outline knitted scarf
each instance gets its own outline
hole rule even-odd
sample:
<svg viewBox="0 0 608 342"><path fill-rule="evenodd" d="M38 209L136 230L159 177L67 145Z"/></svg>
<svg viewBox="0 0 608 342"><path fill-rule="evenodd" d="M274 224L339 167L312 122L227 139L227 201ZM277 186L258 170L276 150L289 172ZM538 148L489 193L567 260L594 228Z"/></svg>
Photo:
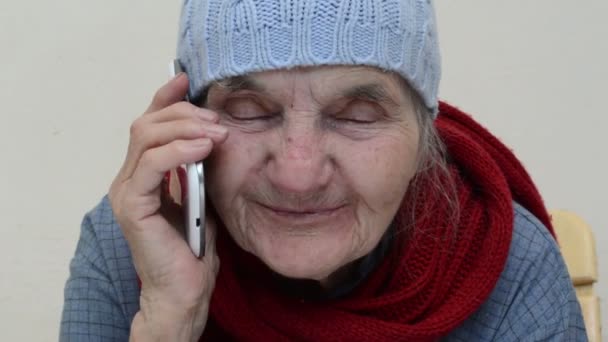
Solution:
<svg viewBox="0 0 608 342"><path fill-rule="evenodd" d="M499 278L507 259L513 230L513 201L518 202L534 214L553 233L550 219L538 191L524 168L508 148L466 114L447 104L441 102L439 115L435 122L440 136L447 148L452 179L443 181L455 183L459 208L455 208L439 193L428 191L407 195L395 219L396 226L403 225L388 255L363 283L345 298L320 301L295 298L277 290L269 272L259 260L238 248L222 229L218 230L218 250L221 266L211 302L209 320L202 341L432 341L448 334L474 313L489 296ZM415 220L414 225L404 226L413 216ZM425 180L423 175L417 181L424 187Z"/></svg>

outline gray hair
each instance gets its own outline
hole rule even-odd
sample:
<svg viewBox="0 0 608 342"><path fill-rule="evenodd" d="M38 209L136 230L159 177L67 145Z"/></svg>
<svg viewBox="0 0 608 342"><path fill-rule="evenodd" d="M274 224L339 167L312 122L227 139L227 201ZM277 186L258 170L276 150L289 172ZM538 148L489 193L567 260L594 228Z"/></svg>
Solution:
<svg viewBox="0 0 608 342"><path fill-rule="evenodd" d="M460 215L460 208L455 181L448 165L448 153L434 123L436 119L431 110L427 108L422 100L415 91L409 90L419 129L419 140L416 175L411 181L404 201L415 201L425 194L433 194L439 201L444 201L449 210L447 222L456 223ZM421 218L415 215L436 215L431 212L417 213L415 205L408 205L411 210L407 215L405 225L406 229L414 228L415 222Z"/></svg>

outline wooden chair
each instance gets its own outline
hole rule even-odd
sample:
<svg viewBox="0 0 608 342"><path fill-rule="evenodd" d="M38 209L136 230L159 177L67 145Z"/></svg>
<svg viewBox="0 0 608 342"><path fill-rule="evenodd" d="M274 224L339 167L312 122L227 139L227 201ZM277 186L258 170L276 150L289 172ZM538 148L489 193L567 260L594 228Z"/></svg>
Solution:
<svg viewBox="0 0 608 342"><path fill-rule="evenodd" d="M560 247L562 254L564 258L576 292L583 314L589 341L601 341L601 325L599 303L599 299L594 290L594 284L598 279L597 257L595 247L595 241L590 227L578 216L571 212L559 210L551 211L552 220Z"/></svg>

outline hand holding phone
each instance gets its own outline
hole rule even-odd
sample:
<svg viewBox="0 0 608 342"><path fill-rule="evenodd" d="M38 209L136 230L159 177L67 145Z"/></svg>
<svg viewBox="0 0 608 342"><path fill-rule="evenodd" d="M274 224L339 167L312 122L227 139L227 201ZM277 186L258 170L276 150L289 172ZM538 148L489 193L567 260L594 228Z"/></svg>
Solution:
<svg viewBox="0 0 608 342"><path fill-rule="evenodd" d="M184 209L184 221L187 241L192 251L197 258L205 255L205 198L204 175L204 170L202 160L196 163L185 165L186 175L186 184L181 184L181 188L183 201L182 205ZM171 78L183 71L181 65L176 58L169 64L169 74ZM189 101L188 96L186 96L185 101Z"/></svg>
<svg viewBox="0 0 608 342"><path fill-rule="evenodd" d="M131 325L131 332L135 339L176 340L166 328L174 327L181 332L185 326L194 340L201 336L207 322L209 305L219 271L219 260L215 248L215 229L213 220L204 220L204 189L192 186L190 192L186 187L188 175L182 165L190 163L196 166L197 162L209 156L215 146L223 143L228 138L228 131L220 125L217 113L182 102L188 90L188 77L184 76L172 78L157 90L146 110L130 124L129 143L124 160L108 191L108 202L111 208L111 214L126 241L141 285L140 308ZM188 201L181 200L182 208L194 208L194 214L182 215L180 207L171 202L171 178L166 175L177 168L183 192L189 194ZM204 185L202 169L190 173L190 184ZM190 216L188 224L190 230L187 244L182 230L184 218ZM195 256L203 253L202 236L206 236L205 256L202 260ZM200 224L205 223L204 231L197 225L196 218ZM193 125L199 126L201 130L192 130Z"/></svg>

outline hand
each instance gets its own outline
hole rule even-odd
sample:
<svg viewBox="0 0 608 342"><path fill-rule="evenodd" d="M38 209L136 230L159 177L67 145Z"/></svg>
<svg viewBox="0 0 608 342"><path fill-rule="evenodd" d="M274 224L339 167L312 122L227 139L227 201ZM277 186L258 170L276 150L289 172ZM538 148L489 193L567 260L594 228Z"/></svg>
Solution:
<svg viewBox="0 0 608 342"><path fill-rule="evenodd" d="M209 302L219 267L219 262L215 249L215 226L208 218L206 224L206 255L200 260L194 256L180 231L181 227L170 224L169 216L182 214L169 207L161 198L162 192L161 185L165 173L182 165L205 159L216 144L221 144L227 137L226 127L218 125L218 114L182 101L188 89L187 75L181 73L158 90L146 113L134 121L131 127L130 141L126 158L109 191L109 199L116 218L129 245L137 273L142 283L140 302L140 312L136 315L132 327L132 334L166 340L178 340L178 336L169 336L179 331L182 340L197 340L203 332L207 319Z"/></svg>

